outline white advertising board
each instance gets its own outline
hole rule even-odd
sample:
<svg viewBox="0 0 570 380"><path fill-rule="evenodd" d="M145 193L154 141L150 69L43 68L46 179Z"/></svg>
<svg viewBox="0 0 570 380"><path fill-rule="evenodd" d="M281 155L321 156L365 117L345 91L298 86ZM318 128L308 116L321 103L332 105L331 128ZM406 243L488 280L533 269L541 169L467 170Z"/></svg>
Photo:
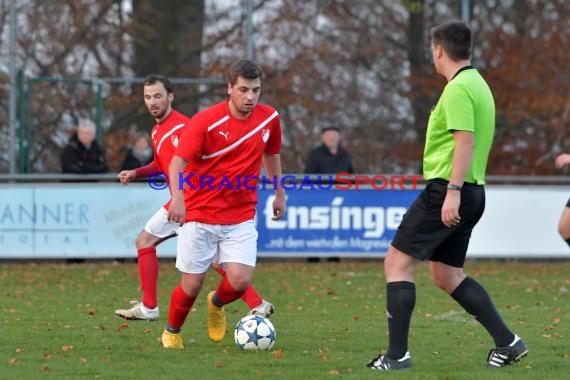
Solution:
<svg viewBox="0 0 570 380"><path fill-rule="evenodd" d="M149 217L169 199L168 190L153 190L144 182L123 187L116 183L102 183L6 184L0 185L0 258L17 259L52 258L136 258L135 239ZM259 218L259 231L272 236L260 238L259 257L301 257L308 256L363 257L383 257L387 244L375 245L373 235L364 244L354 245L352 249L336 249L329 244L281 245L278 250L264 249L279 241L314 242L314 240L340 242L357 240L362 243L368 231L382 231L382 238L388 242L397 226L386 222L392 208L405 211L405 202L409 202L416 197L382 191L372 193L356 190L317 196L311 191L290 192L289 197L300 217L306 214L308 226L315 225L315 233L310 235L310 228L291 228L297 221L281 222L280 228L264 225L272 222L267 218ZM557 225L560 214L570 195L567 187L507 186L488 186L486 211L473 233L467 257L478 258L570 258L570 249L557 233ZM163 258L176 256L176 243L174 238L159 246L158 255ZM324 210L328 210L329 228L320 229ZM342 197L342 207L333 206ZM312 224L311 215L320 216ZM358 214L365 219L350 219ZM260 199L266 199L268 194L260 194ZM372 208L376 213L365 213ZM260 216L264 210L258 210Z"/></svg>

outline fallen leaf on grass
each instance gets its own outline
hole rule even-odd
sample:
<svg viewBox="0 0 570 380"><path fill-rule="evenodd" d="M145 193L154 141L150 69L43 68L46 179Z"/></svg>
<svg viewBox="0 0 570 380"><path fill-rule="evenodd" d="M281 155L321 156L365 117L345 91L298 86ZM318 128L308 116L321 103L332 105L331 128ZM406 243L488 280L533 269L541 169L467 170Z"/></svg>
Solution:
<svg viewBox="0 0 570 380"><path fill-rule="evenodd" d="M19 360L15 358L12 358L9 363L11 365L15 365L19 364Z"/></svg>
<svg viewBox="0 0 570 380"><path fill-rule="evenodd" d="M129 325L126 323L122 323L117 326L117 331L122 331L120 330L128 329Z"/></svg>
<svg viewBox="0 0 570 380"><path fill-rule="evenodd" d="M74 346L68 345L64 345L63 347L62 345L62 350L64 351L68 351L73 350Z"/></svg>
<svg viewBox="0 0 570 380"><path fill-rule="evenodd" d="M330 371L329 370L329 374L332 376L336 376L340 375L340 372L338 370L334 369Z"/></svg>
<svg viewBox="0 0 570 380"><path fill-rule="evenodd" d="M45 352L43 356L43 359L46 360L51 360L52 356L53 356L51 352Z"/></svg>
<svg viewBox="0 0 570 380"><path fill-rule="evenodd" d="M222 367L222 363L220 362L216 362L215 365L216 368L221 368Z"/></svg>
<svg viewBox="0 0 570 380"><path fill-rule="evenodd" d="M282 349L278 349L273 352L273 355L276 360L280 360L282 358L283 354L283 353Z"/></svg>

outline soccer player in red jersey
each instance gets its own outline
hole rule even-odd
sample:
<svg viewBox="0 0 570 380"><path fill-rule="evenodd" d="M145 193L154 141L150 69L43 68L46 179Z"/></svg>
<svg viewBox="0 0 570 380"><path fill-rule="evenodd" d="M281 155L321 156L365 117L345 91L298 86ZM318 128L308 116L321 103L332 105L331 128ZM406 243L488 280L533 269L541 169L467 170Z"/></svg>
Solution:
<svg viewBox="0 0 570 380"><path fill-rule="evenodd" d="M239 60L230 66L227 87L229 99L215 105L195 115L183 135L171 163L169 173L172 201L168 210L168 219L183 224L179 231L176 266L182 273L181 282L172 293L168 316L168 323L162 335L162 343L165 348L184 349L180 331L203 285L206 273L214 258L218 258L226 273L217 289L208 294L208 333L211 340L222 341L226 331L226 323L223 305L230 303L242 296L251 282L256 262L257 244L257 232L254 221L257 199L256 187L263 162L266 172L266 178L272 178L275 191L273 206L273 220L281 219L285 212L285 193L280 185L282 176L280 156L281 140L281 131L278 113L274 108L258 103L263 75L260 65L250 60Z"/></svg>
<svg viewBox="0 0 570 380"><path fill-rule="evenodd" d="M185 127L189 125L190 119L172 108L172 102L174 98L174 90L169 80L165 76L151 74L144 79L144 101L149 112L156 122L151 133L151 137L154 154L154 159L149 165L131 170L124 170L119 173L118 177L123 185L127 185L130 181L140 178L146 178L154 174L166 173ZM176 222L168 220L167 210L170 200L152 216L137 237L136 242L140 283L143 294L141 302L133 301L134 306L129 309L121 309L114 311L117 315L130 320L155 320L159 318L159 311L157 297L157 287L159 267L155 248L164 241L176 235L180 224ZM248 305L252 314L268 316L273 312L273 305L262 299L251 285L244 294L242 298ZM223 276L223 268L216 267L217 271Z"/></svg>
<svg viewBox="0 0 570 380"><path fill-rule="evenodd" d="M560 235L570 247L570 199L569 199L563 210L562 214L561 214L558 226L558 231ZM556 168L561 169L570 164L570 153L562 153L556 157L555 162Z"/></svg>

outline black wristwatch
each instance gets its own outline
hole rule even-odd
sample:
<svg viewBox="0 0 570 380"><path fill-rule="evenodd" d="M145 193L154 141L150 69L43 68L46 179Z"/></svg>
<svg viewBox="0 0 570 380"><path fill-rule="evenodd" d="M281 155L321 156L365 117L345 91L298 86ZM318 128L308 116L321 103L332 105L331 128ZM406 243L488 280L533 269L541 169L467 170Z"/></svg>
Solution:
<svg viewBox="0 0 570 380"><path fill-rule="evenodd" d="M462 187L458 185L451 183L450 182L447 186L447 189L451 190L460 191L461 191Z"/></svg>

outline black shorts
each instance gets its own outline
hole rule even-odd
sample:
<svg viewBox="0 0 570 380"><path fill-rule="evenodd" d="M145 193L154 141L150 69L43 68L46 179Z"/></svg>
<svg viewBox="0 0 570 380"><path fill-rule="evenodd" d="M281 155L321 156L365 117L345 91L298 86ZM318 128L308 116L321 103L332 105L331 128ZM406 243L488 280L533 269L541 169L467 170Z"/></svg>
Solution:
<svg viewBox="0 0 570 380"><path fill-rule="evenodd" d="M569 199L566 205L566 207L569 207L570 209L570 199Z"/></svg>
<svg viewBox="0 0 570 380"><path fill-rule="evenodd" d="M402 252L420 260L438 261L454 267L462 268L464 263L471 234L474 227L482 215L485 207L485 191L482 185L464 184L461 191L461 201L459 211L461 219L459 224L451 228L446 227L441 220L441 210L447 191L447 181L441 180L434 180L428 182L425 188L406 212L391 244Z"/></svg>

